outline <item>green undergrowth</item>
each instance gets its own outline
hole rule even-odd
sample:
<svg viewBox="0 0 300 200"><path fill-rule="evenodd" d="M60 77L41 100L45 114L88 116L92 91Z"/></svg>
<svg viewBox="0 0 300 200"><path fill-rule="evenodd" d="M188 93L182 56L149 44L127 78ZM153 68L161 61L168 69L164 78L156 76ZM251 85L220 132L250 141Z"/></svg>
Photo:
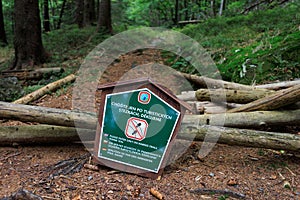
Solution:
<svg viewBox="0 0 300 200"><path fill-rule="evenodd" d="M282 81L296 78L300 78L300 21L299 4L289 4L287 7L251 13L247 15L241 15L233 17L221 17L209 20L200 24L186 26L179 31L186 34L196 40L206 49L210 52L213 59L221 72L223 79L246 84L263 83L278 80ZM194 69L181 59L173 64L173 67L189 73L194 73Z"/></svg>
<svg viewBox="0 0 300 200"><path fill-rule="evenodd" d="M80 62L73 62L79 59L84 58L88 53L105 39L109 36L105 33L97 32L96 27L92 26L81 29L74 25L69 25L63 29L55 30L43 35L44 46L51 56L51 61L46 65L51 66L59 66L64 63L64 67L69 67L66 65L71 65L74 69L74 65L80 64Z"/></svg>
<svg viewBox="0 0 300 200"><path fill-rule="evenodd" d="M43 45L50 57L48 62L36 67L50 68L53 67L59 67L64 69L64 71L55 73L52 72L44 74L40 80L28 80L23 83L22 95L28 94L50 83L65 77L68 75L76 72L80 66L83 60L88 53L105 39L109 37L108 35L97 31L95 26L92 26L81 29L74 25L70 25L58 30L54 30L48 33L43 33ZM13 45L10 43L6 48L0 48L0 71L8 69L12 65L13 61L14 54ZM11 101L15 100L21 96L12 94L10 98L2 98L2 100ZM69 85L67 85L59 89L56 93L57 96L65 92Z"/></svg>

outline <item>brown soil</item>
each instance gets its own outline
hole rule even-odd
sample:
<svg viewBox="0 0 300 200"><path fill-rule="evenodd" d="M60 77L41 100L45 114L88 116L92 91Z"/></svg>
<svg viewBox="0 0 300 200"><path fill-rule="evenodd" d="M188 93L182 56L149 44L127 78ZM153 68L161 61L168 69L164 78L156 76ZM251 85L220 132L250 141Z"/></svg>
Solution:
<svg viewBox="0 0 300 200"><path fill-rule="evenodd" d="M246 199L287 199L300 199L300 159L288 154L270 150L221 145L216 145L209 155L202 160L198 159L197 155L201 142L194 142L183 156L165 169L161 180L153 180L136 175L113 171L113 169L102 167L97 171L85 168L77 173L57 176L52 179L48 177L52 172L47 169L60 161L81 156L87 152L82 144L28 146L0 147L0 197L6 197L21 188L28 190L46 199L124 199L157 199L150 192L151 187L163 195L164 199L234 199L234 197L220 194L202 194L192 193L191 190L199 188L222 190L228 190L246 195ZM47 95L32 104L67 109L72 109L71 101L72 88L70 88L60 96L55 94ZM125 72L133 63L140 64L148 61L157 62L157 52L148 51L146 55L139 55L133 54L115 65L110 73L116 73ZM7 121L0 125L18 125L27 123ZM107 81L114 81L113 78Z"/></svg>

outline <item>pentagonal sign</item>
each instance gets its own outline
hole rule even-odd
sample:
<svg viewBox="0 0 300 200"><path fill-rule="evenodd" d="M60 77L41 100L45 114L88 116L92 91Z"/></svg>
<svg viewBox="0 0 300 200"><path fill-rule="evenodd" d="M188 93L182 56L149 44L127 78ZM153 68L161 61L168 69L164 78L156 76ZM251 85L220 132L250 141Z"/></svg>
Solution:
<svg viewBox="0 0 300 200"><path fill-rule="evenodd" d="M156 94L146 87L141 89L121 92L106 95L102 120L101 124L100 137L97 155L99 159L103 159L125 165L137 168L151 172L158 173L167 149L180 116L180 112L173 107Z"/></svg>

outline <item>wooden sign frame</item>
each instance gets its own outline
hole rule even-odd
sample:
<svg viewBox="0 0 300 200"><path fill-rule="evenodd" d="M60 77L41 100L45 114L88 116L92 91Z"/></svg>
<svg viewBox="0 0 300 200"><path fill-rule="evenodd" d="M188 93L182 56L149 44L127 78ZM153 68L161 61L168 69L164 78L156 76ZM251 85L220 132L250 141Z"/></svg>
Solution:
<svg viewBox="0 0 300 200"><path fill-rule="evenodd" d="M167 89L147 78L138 79L126 81L111 83L98 87L98 90L101 90L101 99L98 120L96 135L95 139L94 154L94 160L99 164L110 167L112 166L118 170L140 175L148 178L156 179L161 176L169 154L170 154L171 148L174 142L180 127L180 124L183 118L184 114L186 110L192 110L190 106L186 103L180 100ZM165 153L162 161L161 168L157 172L157 173L146 170L114 161L98 157L100 142L102 126L104 118L103 119L105 108L105 102L107 95L115 93L130 91L140 89L142 88L147 88L164 101L180 112L179 118L176 123L169 143L166 147Z"/></svg>

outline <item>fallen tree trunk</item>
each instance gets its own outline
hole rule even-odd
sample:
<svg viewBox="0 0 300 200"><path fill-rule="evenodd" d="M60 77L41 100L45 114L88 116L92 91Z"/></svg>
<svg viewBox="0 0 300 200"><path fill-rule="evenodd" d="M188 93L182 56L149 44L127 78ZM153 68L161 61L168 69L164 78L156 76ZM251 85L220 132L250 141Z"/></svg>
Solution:
<svg viewBox="0 0 300 200"><path fill-rule="evenodd" d="M300 136L292 134L259 131L242 129L238 129L210 126L199 126L194 123L187 125L183 124L177 139L186 139L190 141L192 136L197 141L203 141L206 136L206 142L216 142L230 145L234 145L248 147L264 148L280 150L287 150L296 152L300 152ZM80 141L75 128L71 127L62 127L42 125L34 125L34 126L0 127L0 145L10 145L14 143L26 144L49 143L56 143L78 141ZM95 130L85 130L85 138L89 137L94 142ZM207 138L207 133L211 134L212 138ZM217 134L221 137L216 138ZM94 144L90 144L91 148Z"/></svg>
<svg viewBox="0 0 300 200"><path fill-rule="evenodd" d="M265 89L275 90L279 90L291 87L297 85L299 85L300 84L300 80L295 80L293 81L289 81L274 83L262 85L258 85L254 87L256 88Z"/></svg>
<svg viewBox="0 0 300 200"><path fill-rule="evenodd" d="M62 68L57 67L55 68L47 68L29 69L29 70L27 69L2 71L0 75L0 77L16 77L21 80L35 79L39 79L43 77L45 73L61 73L65 70Z"/></svg>
<svg viewBox="0 0 300 200"><path fill-rule="evenodd" d="M80 112L68 110L50 108L37 106L33 106L0 102L0 118L11 119L20 121L25 122L35 122L43 124L62 126L74 127L75 125L74 121L79 123L76 123L76 127L82 128L95 129L96 127L96 116L94 113Z"/></svg>
<svg viewBox="0 0 300 200"><path fill-rule="evenodd" d="M245 112L237 113L215 114L193 115L185 115L183 123L192 124L196 122L202 125L214 125L220 122L220 119L224 121L224 127L247 128L259 128L271 126L279 126L296 125L300 125L300 110L292 110L290 111L265 111Z"/></svg>
<svg viewBox="0 0 300 200"><path fill-rule="evenodd" d="M81 140L80 139L75 128L71 127L52 126L46 125L34 125L30 126L6 126L0 127L0 145L12 145L16 143L21 144L37 144L41 143L45 144L56 143L67 143ZM90 139L93 140L96 131L90 130L86 130L86 134L89 134Z"/></svg>
<svg viewBox="0 0 300 200"><path fill-rule="evenodd" d="M252 102L237 108L232 109L228 111L229 113L238 112L246 112L260 110L274 110L300 101L300 84L289 88L275 92L275 93L265 97Z"/></svg>
<svg viewBox="0 0 300 200"><path fill-rule="evenodd" d="M226 95L226 100L227 102L244 104L247 103L260 99L274 93L274 91L270 90L259 89L247 90L243 90L223 89L200 89L196 91L195 95L197 100L200 101L210 101L212 97L216 99L222 95L224 91Z"/></svg>
<svg viewBox="0 0 300 200"><path fill-rule="evenodd" d="M0 102L0 118L11 119L27 122L34 122L51 125L73 127L89 129L96 129L96 125L97 121L95 113L81 112L59 109L36 106L23 105L19 104L13 104L4 102ZM205 115L185 115L184 122L189 123L199 122L202 126L203 124L210 125L214 125L218 124L214 120L225 120L225 126L232 127L252 127L282 125L300 125L300 109L292 111L260 111L254 112L217 114Z"/></svg>
<svg viewBox="0 0 300 200"><path fill-rule="evenodd" d="M72 74L64 78L49 84L19 99L13 102L13 103L18 104L26 104L37 99L41 97L47 93L55 90L63 85L64 85L67 83L74 81L76 77L74 74Z"/></svg>
<svg viewBox="0 0 300 200"><path fill-rule="evenodd" d="M185 73L180 73L182 76L191 82L195 84L201 88L206 88L208 87L213 89L220 88L230 89L245 90L253 90L254 88L254 87L236 83L229 82L221 80L218 80L202 76L193 75Z"/></svg>
<svg viewBox="0 0 300 200"><path fill-rule="evenodd" d="M214 126L200 126L196 124L190 124L187 126L182 126L181 130L179 134L179 138L184 139L191 139L190 135L195 136L194 140L203 141L205 137L206 142L216 142L230 145L234 145L246 147L264 148L268 149L281 150L286 150L295 152L300 153L300 136L298 135L286 133L269 132L252 130L242 129L227 128ZM208 132L212 137L206 137Z"/></svg>

